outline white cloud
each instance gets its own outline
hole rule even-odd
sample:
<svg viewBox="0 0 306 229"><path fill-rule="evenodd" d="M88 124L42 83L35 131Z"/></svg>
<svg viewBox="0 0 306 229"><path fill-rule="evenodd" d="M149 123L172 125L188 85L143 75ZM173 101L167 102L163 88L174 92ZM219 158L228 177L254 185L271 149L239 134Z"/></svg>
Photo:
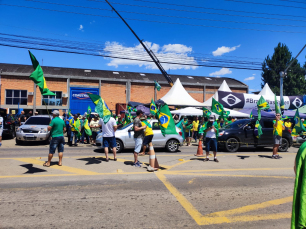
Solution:
<svg viewBox="0 0 306 229"><path fill-rule="evenodd" d="M192 51L192 47L188 47L182 44L169 44L161 46L157 44L150 42L144 42L144 43L148 49L153 51L157 58L162 62L172 62L186 64L191 64L196 65L197 63L194 57L189 55ZM105 47L103 51L109 55L114 56L127 57L133 59L142 59L152 61L152 60L144 49L141 44L130 47L125 46L116 42L106 42ZM112 66L117 67L121 65L137 65L140 67L144 67L148 69L158 69L154 62L148 62L144 61L123 59L111 58L105 58L110 60L107 66ZM196 66L188 65L170 64L166 64L162 63L162 65L165 70L172 69L194 69L199 68ZM126 56L121 54L126 53Z"/></svg>
<svg viewBox="0 0 306 229"><path fill-rule="evenodd" d="M80 25L78 30L83 31L85 31L82 29L84 29L83 25Z"/></svg>
<svg viewBox="0 0 306 229"><path fill-rule="evenodd" d="M229 69L227 68L223 68L220 70L209 74L209 76L215 76L220 77L220 75L232 74L231 73L233 72Z"/></svg>
<svg viewBox="0 0 306 229"><path fill-rule="evenodd" d="M94 20L89 23L91 24L95 23L95 20Z"/></svg>
<svg viewBox="0 0 306 229"><path fill-rule="evenodd" d="M222 47L218 47L218 49L212 52L213 56L220 56L226 53L228 53L235 50L241 46L242 45L238 45L238 46L231 47L227 47L223 46Z"/></svg>
<svg viewBox="0 0 306 229"><path fill-rule="evenodd" d="M249 89L249 91L253 92L256 91L260 91L257 89Z"/></svg>
<svg viewBox="0 0 306 229"><path fill-rule="evenodd" d="M256 73L252 74L254 76L257 74L254 74Z"/></svg>
<svg viewBox="0 0 306 229"><path fill-rule="evenodd" d="M246 78L245 77L244 81L250 81L255 79L255 77L253 76L250 77Z"/></svg>

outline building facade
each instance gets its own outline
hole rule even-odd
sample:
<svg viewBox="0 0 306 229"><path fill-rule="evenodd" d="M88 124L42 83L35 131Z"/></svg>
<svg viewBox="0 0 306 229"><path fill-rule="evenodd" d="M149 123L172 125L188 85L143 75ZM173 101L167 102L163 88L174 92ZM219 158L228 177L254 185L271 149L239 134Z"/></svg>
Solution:
<svg viewBox="0 0 306 229"><path fill-rule="evenodd" d="M35 109L41 114L45 114L53 109L57 109L61 111L71 109L72 113L84 113L89 105L94 109L94 105L88 97L87 93L99 94L106 102L108 106L114 113L118 113L118 107L122 107L130 101L145 103L149 103L154 96L154 79L162 86L161 90L157 92L157 99L161 98L169 91L170 86L161 74L110 71L81 69L50 67L43 67L44 75L49 89L57 95L55 96L42 96L39 90L29 78L34 69L29 65L5 64L0 64L1 86L1 108L8 108L10 111L18 109L18 105L26 111ZM238 80L231 78L201 77L197 76L177 75L170 75L174 83L178 77L182 84L189 94L199 102L203 102L210 98L218 89L225 79L232 92L248 93L248 86Z"/></svg>

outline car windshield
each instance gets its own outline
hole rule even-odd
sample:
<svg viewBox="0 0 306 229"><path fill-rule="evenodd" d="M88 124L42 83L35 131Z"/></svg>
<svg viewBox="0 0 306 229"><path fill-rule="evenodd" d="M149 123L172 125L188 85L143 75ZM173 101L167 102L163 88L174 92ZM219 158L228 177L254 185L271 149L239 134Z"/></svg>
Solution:
<svg viewBox="0 0 306 229"><path fill-rule="evenodd" d="M49 125L50 123L50 118L46 117L30 117L25 123L25 125Z"/></svg>
<svg viewBox="0 0 306 229"><path fill-rule="evenodd" d="M238 129L245 125L245 124L249 122L249 121L248 119L244 119L242 120L238 120L230 124L223 127L223 129Z"/></svg>
<svg viewBox="0 0 306 229"><path fill-rule="evenodd" d="M128 128L132 126L132 123L130 123L126 125L119 128L118 129L118 130L122 130Z"/></svg>

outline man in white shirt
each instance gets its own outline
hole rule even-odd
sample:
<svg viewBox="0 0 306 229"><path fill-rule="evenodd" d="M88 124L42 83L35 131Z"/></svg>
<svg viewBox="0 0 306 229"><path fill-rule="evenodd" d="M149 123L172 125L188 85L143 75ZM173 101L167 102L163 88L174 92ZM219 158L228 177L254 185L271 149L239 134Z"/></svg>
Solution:
<svg viewBox="0 0 306 229"><path fill-rule="evenodd" d="M214 119L214 115L209 118L209 122L207 123L207 127L204 131L206 132L206 159L204 159L204 163L205 161L209 161L209 153L210 147L212 148L214 156L214 160L215 162L219 162L216 155L217 155L217 145L218 129L217 124Z"/></svg>
<svg viewBox="0 0 306 229"><path fill-rule="evenodd" d="M99 126L102 126L103 140L103 145L106 158L106 162L110 161L109 160L108 155L108 149L109 147L113 149L112 150L114 155L114 161L117 161L116 154L116 145L117 147L115 136L115 132L117 129L117 125L116 121L112 116L106 124L104 124L103 118L100 118L99 122Z"/></svg>
<svg viewBox="0 0 306 229"><path fill-rule="evenodd" d="M2 145L2 139L3 127L4 123L3 122L3 117L0 116L0 148Z"/></svg>

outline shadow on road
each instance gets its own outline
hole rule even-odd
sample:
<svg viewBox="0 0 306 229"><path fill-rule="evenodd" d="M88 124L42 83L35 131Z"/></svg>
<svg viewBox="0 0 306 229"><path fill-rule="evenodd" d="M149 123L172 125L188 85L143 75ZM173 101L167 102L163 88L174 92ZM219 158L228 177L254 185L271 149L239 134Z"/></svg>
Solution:
<svg viewBox="0 0 306 229"><path fill-rule="evenodd" d="M259 157L264 158L272 158L272 156L262 155L258 155Z"/></svg>
<svg viewBox="0 0 306 229"><path fill-rule="evenodd" d="M251 156L236 156L243 160L246 158L249 158Z"/></svg>
<svg viewBox="0 0 306 229"><path fill-rule="evenodd" d="M31 174L43 172L47 172L47 170L42 169L34 167L33 168L33 164L23 164L25 165L20 165L20 166L25 168L29 170L23 174Z"/></svg>

